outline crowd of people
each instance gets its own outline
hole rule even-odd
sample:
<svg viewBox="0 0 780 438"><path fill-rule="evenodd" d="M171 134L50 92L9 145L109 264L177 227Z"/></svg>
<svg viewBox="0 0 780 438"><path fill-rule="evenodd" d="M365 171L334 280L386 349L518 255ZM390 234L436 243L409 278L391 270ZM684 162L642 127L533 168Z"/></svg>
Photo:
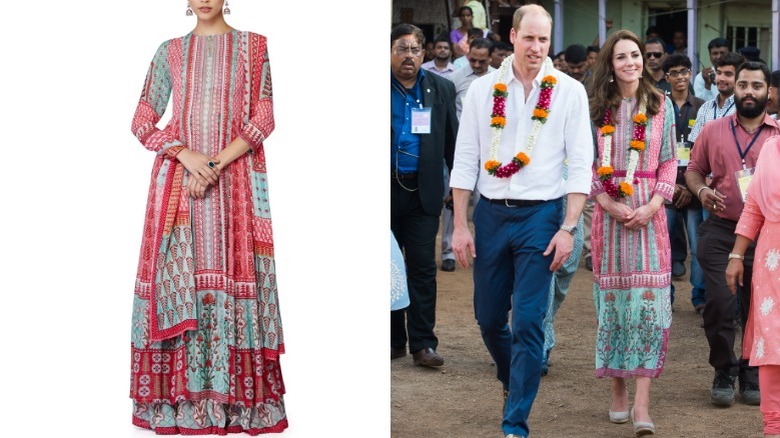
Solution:
<svg viewBox="0 0 780 438"><path fill-rule="evenodd" d="M780 437L780 368L780 329L777 317L780 281L774 272L780 266L778 180L768 167L779 159L777 114L780 71L772 73L753 47L734 51L730 41L716 37L708 45L711 66L694 73L687 53L685 32L675 32L670 46L651 27L643 39L628 30L613 30L602 44L572 44L559 54L550 53L552 17L541 5L524 5L515 11L508 44L475 20L483 15L466 2L459 12L461 26L434 39L428 50L422 31L411 23L398 25L391 32L391 225L394 242L403 253L407 288L401 294L395 281L393 296L408 295L408 306L394 306L391 315L391 360L412 354L415 365L443 367L434 330L437 292L436 240L441 216L441 271L473 268L475 318L503 389L504 411L501 426L506 438L529 437L529 414L555 342L553 321L582 258L593 275L593 293L596 315L595 376L611 379L610 407L604 419L617 424L630 422L637 437L656 433L650 413L650 383L661 375L667 355L675 289L671 278L686 275L685 261L690 253L691 305L702 321L714 374L709 401L716 406L732 406L737 396L747 405L761 405L765 437ZM633 398L628 394L627 378L635 381ZM739 332L743 336L741 353L734 348Z"/></svg>

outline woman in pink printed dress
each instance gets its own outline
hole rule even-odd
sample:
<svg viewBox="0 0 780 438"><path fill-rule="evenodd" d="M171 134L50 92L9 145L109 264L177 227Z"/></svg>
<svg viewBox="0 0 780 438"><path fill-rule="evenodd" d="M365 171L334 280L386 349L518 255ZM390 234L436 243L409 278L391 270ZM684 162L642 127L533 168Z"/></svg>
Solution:
<svg viewBox="0 0 780 438"><path fill-rule="evenodd" d="M759 367L760 395L765 437L780 437L780 176L775 169L780 160L780 137L774 136L766 141L758 158L755 172L749 185L746 202L735 232L737 236L726 272L726 282L734 295L737 285L743 285L744 255L751 242L757 240L753 261L751 303L743 344L743 357L748 357L750 365Z"/></svg>
<svg viewBox="0 0 780 438"><path fill-rule="evenodd" d="M280 432L288 426L283 401L284 387L278 358L284 347L277 297L274 254L263 143L274 127L270 71L265 36L233 29L224 21L223 13L230 13L224 0L190 0L187 15L197 15L197 25L190 34L164 42L153 57L132 124L132 132L146 148L157 153L152 172L133 306L131 396L133 400L133 424L163 434L210 434ZM164 129L156 128L171 95L173 115Z"/></svg>
<svg viewBox="0 0 780 438"><path fill-rule="evenodd" d="M649 414L651 380L660 376L665 362L671 322L670 286L671 282L670 248L663 202L672 200L676 170L676 158L673 147L674 115L672 103L652 85L644 59L645 47L636 35L626 30L613 32L605 42L594 66L593 84L589 91L591 119L598 128L597 151L591 195L596 201L592 224L592 252L594 283L594 298L598 324L596 340L596 377L611 379L611 404L608 417L612 423L624 423L632 419L636 436L652 435L656 429ZM633 409L630 404L626 381L630 377L636 381Z"/></svg>

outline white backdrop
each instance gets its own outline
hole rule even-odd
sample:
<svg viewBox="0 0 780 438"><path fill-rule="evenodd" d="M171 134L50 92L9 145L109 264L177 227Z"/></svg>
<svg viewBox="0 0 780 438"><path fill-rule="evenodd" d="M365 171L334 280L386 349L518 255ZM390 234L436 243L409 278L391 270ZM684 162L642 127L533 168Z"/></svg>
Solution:
<svg viewBox="0 0 780 438"><path fill-rule="evenodd" d="M151 437L151 433L132 427L129 393L129 349L132 294L153 153L146 151L130 133L130 124L151 58L161 41L187 33L194 25L195 17L185 17L185 0L98 1L60 2L43 0L8 4L0 34L4 40L0 84L0 135L3 193L0 248L0 413L5 437ZM274 89L276 129L266 143L281 306L287 352L282 358L290 427L282 437L389 437L390 412L388 344L389 220L387 161L389 102L387 97L390 2L233 0L228 24L268 36Z"/></svg>

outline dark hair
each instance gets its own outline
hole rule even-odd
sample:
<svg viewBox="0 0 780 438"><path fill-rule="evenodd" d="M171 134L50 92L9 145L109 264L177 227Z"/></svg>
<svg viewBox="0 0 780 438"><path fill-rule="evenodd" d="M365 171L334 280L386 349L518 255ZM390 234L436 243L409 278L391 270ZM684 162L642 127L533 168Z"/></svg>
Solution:
<svg viewBox="0 0 780 438"><path fill-rule="evenodd" d="M565 51L561 51L556 54L555 55L553 58L558 58L563 55L565 59Z"/></svg>
<svg viewBox="0 0 780 438"><path fill-rule="evenodd" d="M715 68L718 68L722 66L733 66L736 70L741 64L745 62L745 58L741 54L734 52L730 52L725 55L716 63Z"/></svg>
<svg viewBox="0 0 780 438"><path fill-rule="evenodd" d="M586 60L587 56L586 49L584 45L578 44L572 44L565 49L565 54L564 56L567 63L577 64L582 62Z"/></svg>
<svg viewBox="0 0 780 438"><path fill-rule="evenodd" d="M693 66L688 56L680 54L673 54L668 56L667 56L662 65L662 69L664 73L668 73L669 69L675 67L681 66L685 67L689 69Z"/></svg>
<svg viewBox="0 0 780 438"><path fill-rule="evenodd" d="M498 49L507 51L511 52L513 51L513 47L511 44L504 41L499 41L495 43L495 49Z"/></svg>
<svg viewBox="0 0 780 438"><path fill-rule="evenodd" d="M459 10L458 16L460 16L463 14L464 10L467 10L472 16L474 15L473 10L471 7L467 6L462 6Z"/></svg>
<svg viewBox="0 0 780 438"><path fill-rule="evenodd" d="M591 119L596 126L602 126L607 108L617 108L620 104L622 98L616 81L610 81L613 77L612 68L612 59L615 45L622 40L627 40L635 43L643 57L645 53L644 45L637 35L627 30L618 30L610 35L605 41L593 67L592 82L587 91L589 99L590 115ZM652 116L659 113L664 97L654 86L646 63L644 64L644 78L640 78L636 97L640 100L645 100L647 107L647 115Z"/></svg>
<svg viewBox="0 0 780 438"><path fill-rule="evenodd" d="M488 49L488 52L491 56L495 46L491 40L484 38L475 38L470 44L469 49Z"/></svg>
<svg viewBox="0 0 780 438"><path fill-rule="evenodd" d="M727 39L719 37L715 38L709 42L708 47L708 51L710 51L715 48L722 47L730 47L730 43Z"/></svg>
<svg viewBox="0 0 780 438"><path fill-rule="evenodd" d="M411 24L400 24L391 30L391 47L397 39L407 35L413 35L421 46L425 46L425 37L421 29Z"/></svg>
<svg viewBox="0 0 780 438"><path fill-rule="evenodd" d="M760 62L746 61L739 66L736 70L735 78L738 78L741 71L745 70L756 71L761 71L764 76L764 81L768 87L770 84L771 72L766 64Z"/></svg>
<svg viewBox="0 0 780 438"><path fill-rule="evenodd" d="M452 44L449 37L446 33L443 33L439 35L434 39L434 48L437 43L441 42L445 42L449 45L450 49L452 48Z"/></svg>
<svg viewBox="0 0 780 438"><path fill-rule="evenodd" d="M759 61L760 57L760 49L755 47L749 46L747 47L743 47L737 50L741 54L745 57L746 60L753 61Z"/></svg>
<svg viewBox="0 0 780 438"><path fill-rule="evenodd" d="M780 70L776 70L771 73L770 84L770 86L780 88Z"/></svg>
<svg viewBox="0 0 780 438"><path fill-rule="evenodd" d="M665 42L660 38L655 37L647 40L644 44L645 46L649 44L659 44L662 46L662 50L665 50L666 46Z"/></svg>
<svg viewBox="0 0 780 438"><path fill-rule="evenodd" d="M468 37L481 38L483 37L483 30L479 28L471 27L473 28L468 29L467 34Z"/></svg>
<svg viewBox="0 0 780 438"><path fill-rule="evenodd" d="M600 48L598 46L590 45L588 46L587 46L586 50L588 54L591 53L598 53L600 52Z"/></svg>

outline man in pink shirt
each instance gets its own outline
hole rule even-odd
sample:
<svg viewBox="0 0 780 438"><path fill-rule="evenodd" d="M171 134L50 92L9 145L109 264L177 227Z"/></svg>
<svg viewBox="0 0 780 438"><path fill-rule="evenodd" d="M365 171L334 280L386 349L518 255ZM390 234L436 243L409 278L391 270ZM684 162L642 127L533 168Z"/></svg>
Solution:
<svg viewBox="0 0 780 438"><path fill-rule="evenodd" d="M738 306L744 334L750 304L752 267L755 243L744 253L744 287L739 288L738 297L730 293L724 273L731 257L730 253L736 238L734 232L743 208L749 179L764 142L769 137L780 134L780 126L765 111L768 94L770 71L764 63L745 62L736 69L735 114L707 122L697 138L685 176L688 189L700 199L709 216L700 226L697 257L705 275L706 293L706 304L703 312L704 326L710 349L709 361L716 371L711 392L711 403L720 406L730 406L734 400L734 382L738 376L740 393L744 404L755 405L761 403L757 369L749 366L747 358L737 358L734 352L735 327L733 322ZM712 172L713 178L709 187L705 183L705 177Z"/></svg>

